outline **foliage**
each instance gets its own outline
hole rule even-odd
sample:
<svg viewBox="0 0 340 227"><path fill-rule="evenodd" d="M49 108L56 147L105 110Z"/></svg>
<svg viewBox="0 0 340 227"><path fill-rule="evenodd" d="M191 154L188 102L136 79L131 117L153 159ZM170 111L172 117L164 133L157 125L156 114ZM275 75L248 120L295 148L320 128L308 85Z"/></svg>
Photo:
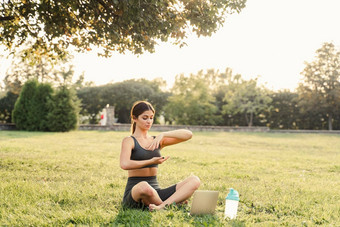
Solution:
<svg viewBox="0 0 340 227"><path fill-rule="evenodd" d="M340 187L339 183L340 165L340 136L335 134L237 133L195 132L193 138L187 142L164 148L161 153L172 157L167 161L158 167L158 179L162 188L178 182L193 174L199 176L201 180L200 190L213 190L220 191L215 215L188 216L192 199L187 205L171 207L161 212L153 212L130 209L122 209L121 203L127 178L127 172L119 168L119 155L122 139L130 132L76 131L65 133L21 132L15 131L0 131L0 193L0 224L6 226L122 226L126 225L135 226L275 226L336 226L340 223L339 208ZM225 220L223 216L226 196L231 186L240 192L240 200L237 219L233 220ZM159 132L149 132L154 136Z"/></svg>
<svg viewBox="0 0 340 227"><path fill-rule="evenodd" d="M9 69L6 73L4 80L5 88L10 91L14 93L19 94L22 87L26 81L30 80L35 79L39 82L54 82L53 68L53 64L45 58L41 58L39 62L32 62L27 58L22 58L23 52L18 52L20 53L15 54L10 65Z"/></svg>
<svg viewBox="0 0 340 227"><path fill-rule="evenodd" d="M13 114L12 112L13 121L18 129L29 130L32 126L30 120L28 117L32 107L32 99L35 95L37 91L38 84L37 80L28 80L23 87L18 99L17 100L14 107Z"/></svg>
<svg viewBox="0 0 340 227"><path fill-rule="evenodd" d="M109 93L107 89L112 89L112 100L109 101L115 106L115 110L120 123L130 123L130 111L133 103L139 100L145 100L150 102L154 107L156 111L155 122L157 122L158 117L162 111L164 105L168 95L167 93L160 90L160 85L155 81L150 81L143 79L139 80L129 80L106 87L103 91L103 99Z"/></svg>
<svg viewBox="0 0 340 227"><path fill-rule="evenodd" d="M215 98L215 104L218 110L217 110L216 114L220 116L221 116L222 120L221 125L228 126L242 126L247 125L247 123L243 113L236 113L230 114L232 113L227 113L223 110L223 106L227 104L226 100L225 99L226 92L228 91L228 86L229 85L225 84L219 87L213 94ZM255 125L259 126L262 124L257 124ZM256 116L253 117L256 119ZM260 122L255 122L258 123Z"/></svg>
<svg viewBox="0 0 340 227"><path fill-rule="evenodd" d="M252 79L248 81L242 79L240 75L236 75L235 77L229 79L228 84L228 89L225 95L225 99L223 100L227 103L223 107L223 112L228 114L243 113L246 119L248 126L252 126L253 120L254 115L260 112L265 109L269 109L271 100L267 93L268 93L266 89L257 85L257 79Z"/></svg>
<svg viewBox="0 0 340 227"><path fill-rule="evenodd" d="M105 105L100 95L101 95L101 91L102 87L100 86L96 87L95 86L91 87L84 87L78 90L77 91L77 96L81 101L81 107L80 114L81 116L85 116L89 118L89 123L92 124L97 124L99 119L99 113L103 108Z"/></svg>
<svg viewBox="0 0 340 227"><path fill-rule="evenodd" d="M300 124L301 120L301 114L299 113L298 98L298 94L294 92L287 90L282 90L284 91L272 92L269 95L272 100L271 104L272 108L262 111L262 115L264 115L269 121L265 124L271 128L280 129L297 129L302 126Z"/></svg>
<svg viewBox="0 0 340 227"><path fill-rule="evenodd" d="M48 126L47 115L49 111L48 107L48 103L52 97L53 91L51 85L39 83L35 80L31 80L26 82L15 104L13 112L13 121L18 129L33 131L44 131L48 130Z"/></svg>
<svg viewBox="0 0 340 227"><path fill-rule="evenodd" d="M50 131L55 131L64 132L76 129L78 121L78 116L79 110L77 104L76 98L76 94L65 86L61 86L56 93L52 98L48 104L49 110L47 117L48 123L48 127Z"/></svg>
<svg viewBox="0 0 340 227"><path fill-rule="evenodd" d="M247 125L246 119L244 117L243 113L236 113L230 114L232 113L227 113L223 110L223 106L227 104L225 97L226 94L229 89L229 85L234 77L238 77L240 75L233 75L232 69L227 67L223 73L218 73L217 71L215 78L209 78L209 80L215 85L213 86L212 87L212 95L214 96L215 100L215 105L217 109L216 115L220 116L222 120L223 121L219 124L221 125L228 126L232 126Z"/></svg>
<svg viewBox="0 0 340 227"><path fill-rule="evenodd" d="M327 129L327 116L318 106L306 112L300 95L295 91L283 90L285 91L269 91L263 87L257 85L257 79L247 81L241 78L241 75L233 75L232 70L228 68L221 73L212 69L205 72L201 71L194 75L187 77L183 75L179 75L170 93L165 92L160 89L164 85L164 81L131 80L97 87L84 87L77 90L77 95L82 101L82 108L81 115L90 117L90 123L97 123L99 118L98 114L107 104L116 106L116 115L121 123L129 123L129 112L133 102L140 99L145 99L150 101L155 104L157 112L157 116L160 114L164 115L166 121L171 124L189 124L196 125L203 124L235 126L242 125L249 125L251 118L251 107L257 111L253 113L253 121L252 125L259 126L267 126L271 128L282 129ZM340 129L340 115L334 116L332 124L334 129ZM309 98L305 96L303 101L308 104ZM240 107L249 108L241 111ZM233 103L230 99L234 99ZM248 112L247 118L245 117Z"/></svg>
<svg viewBox="0 0 340 227"><path fill-rule="evenodd" d="M74 73L73 69L73 65L69 63L72 58L72 55L67 55L63 60L57 59L50 59L45 56L41 56L37 59L33 59L27 56L24 50L20 50L16 53L12 54L12 61L9 69L6 73L4 80L5 89L14 93L19 94L23 85L29 80L34 79L41 83L49 83L53 86L59 86L64 83L72 84L73 75ZM78 79L73 85L79 87L83 86L84 80L84 75L80 75ZM65 73L67 75L65 78Z"/></svg>
<svg viewBox="0 0 340 227"><path fill-rule="evenodd" d="M51 85L47 84L39 83L36 90L34 95L31 97L29 109L26 118L29 123L29 126L24 130L35 131L47 131L49 127L49 122L47 118L47 116L49 112L48 103L51 99L53 94L53 89Z"/></svg>
<svg viewBox="0 0 340 227"><path fill-rule="evenodd" d="M340 114L340 51L336 51L334 44L330 43L324 43L322 47L316 51L316 59L309 63L304 63L307 65L301 74L304 76L304 81L299 86L298 91L300 98L300 104L303 108L303 112L317 111L328 118L328 129L332 131L333 118Z"/></svg>
<svg viewBox="0 0 340 227"><path fill-rule="evenodd" d="M172 95L168 98L168 103L165 109L165 119L171 123L193 125L215 125L219 124L221 120L220 116L216 116L217 109L214 104L215 100L212 94L213 93L212 88L214 84L212 78L215 78L217 75L211 71L204 74L201 70L197 75L192 74L188 77L183 75L176 76L176 79L171 91Z"/></svg>
<svg viewBox="0 0 340 227"><path fill-rule="evenodd" d="M60 87L56 94L53 94L54 90L50 84L38 83L37 80L28 80L25 84L15 104L13 112L13 121L18 129L32 131L68 131L75 128L77 124L77 119L79 110L77 98L74 92L73 92L65 86Z"/></svg>
<svg viewBox="0 0 340 227"><path fill-rule="evenodd" d="M0 21L2 29L0 29L0 43L5 45L9 48L14 48L23 44L28 41L32 41L31 52L34 56L46 55L50 58L57 56L63 57L67 48L72 45L79 51L89 50L94 46L98 47L106 57L114 51L123 52L127 50L139 54L146 50L152 52L158 41L166 41L171 37L175 44L184 45L183 40L188 33L195 33L199 36L211 36L225 20L226 15L236 12L240 12L245 6L246 0L228 1L217 0L203 1L199 0L191 1L182 0L174 1L165 0L159 1L136 0L124 1L109 1L105 0L95 1L66 1L62 0L44 1L14 1L4 0L0 5Z"/></svg>
<svg viewBox="0 0 340 227"><path fill-rule="evenodd" d="M162 111L169 93L160 90L164 82L165 81L157 79L151 81L143 79L137 80L131 79L133 80L128 80L98 87L84 88L79 90L77 94L82 101L83 114L89 113L93 123L97 119L97 115L107 104L115 107L115 113L119 123L130 123L130 111L133 103L139 100L145 100L151 102L156 111L155 122Z"/></svg>
<svg viewBox="0 0 340 227"><path fill-rule="evenodd" d="M12 121L12 112L14 108L15 103L18 97L18 95L8 91L4 97L0 98L0 123L11 123Z"/></svg>

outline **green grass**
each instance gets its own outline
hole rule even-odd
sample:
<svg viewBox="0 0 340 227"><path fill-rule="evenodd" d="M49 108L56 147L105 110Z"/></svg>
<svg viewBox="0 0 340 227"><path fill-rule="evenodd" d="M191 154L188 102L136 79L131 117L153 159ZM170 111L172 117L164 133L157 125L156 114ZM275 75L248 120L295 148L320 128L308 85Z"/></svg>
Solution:
<svg viewBox="0 0 340 227"><path fill-rule="evenodd" d="M17 226L66 225L143 226L312 226L318 225L329 226L340 226L340 135L257 133L194 133L193 139L187 142L166 148L162 151L163 155L170 155L170 159L159 167L158 179L163 188L194 174L200 177L202 183L199 189L216 190L220 192L216 215L188 216L190 206L175 207L159 212L153 212L134 210L123 210L120 204L127 178L127 172L119 168L120 141L130 133L124 132L75 131L68 133L53 133L0 131L0 225ZM240 199L238 215L236 220L224 220L223 216L225 196L231 186L240 192Z"/></svg>

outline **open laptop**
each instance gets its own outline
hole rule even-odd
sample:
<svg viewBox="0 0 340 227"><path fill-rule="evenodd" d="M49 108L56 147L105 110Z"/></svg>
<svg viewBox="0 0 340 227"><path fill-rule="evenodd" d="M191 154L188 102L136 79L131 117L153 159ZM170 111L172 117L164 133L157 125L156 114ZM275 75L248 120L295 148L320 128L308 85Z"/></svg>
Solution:
<svg viewBox="0 0 340 227"><path fill-rule="evenodd" d="M190 213L192 215L209 214L213 214L215 211L217 203L219 192L217 191L202 190L198 190L194 192Z"/></svg>

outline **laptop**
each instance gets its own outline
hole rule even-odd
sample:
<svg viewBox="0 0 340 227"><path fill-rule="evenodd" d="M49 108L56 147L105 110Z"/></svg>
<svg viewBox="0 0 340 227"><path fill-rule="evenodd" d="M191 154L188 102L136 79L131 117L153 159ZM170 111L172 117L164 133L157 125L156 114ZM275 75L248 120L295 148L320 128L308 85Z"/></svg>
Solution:
<svg viewBox="0 0 340 227"><path fill-rule="evenodd" d="M217 191L202 190L198 190L194 192L190 213L192 215L211 214L213 214L215 211L217 203L219 192Z"/></svg>

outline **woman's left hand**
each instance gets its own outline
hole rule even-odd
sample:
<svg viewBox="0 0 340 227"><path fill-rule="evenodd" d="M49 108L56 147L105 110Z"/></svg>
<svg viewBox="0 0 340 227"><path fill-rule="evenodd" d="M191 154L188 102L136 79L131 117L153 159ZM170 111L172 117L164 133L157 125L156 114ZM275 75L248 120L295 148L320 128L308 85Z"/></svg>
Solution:
<svg viewBox="0 0 340 227"><path fill-rule="evenodd" d="M148 150L152 150L152 151L160 147L160 144L164 136L163 133L160 133L159 135L155 137L155 138L152 142L147 148Z"/></svg>

